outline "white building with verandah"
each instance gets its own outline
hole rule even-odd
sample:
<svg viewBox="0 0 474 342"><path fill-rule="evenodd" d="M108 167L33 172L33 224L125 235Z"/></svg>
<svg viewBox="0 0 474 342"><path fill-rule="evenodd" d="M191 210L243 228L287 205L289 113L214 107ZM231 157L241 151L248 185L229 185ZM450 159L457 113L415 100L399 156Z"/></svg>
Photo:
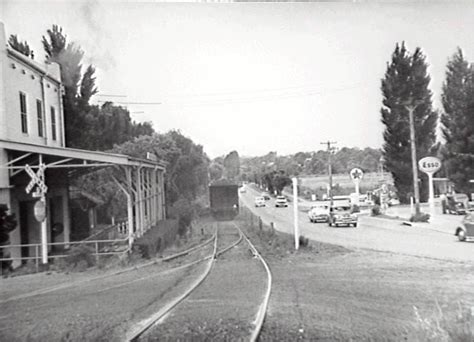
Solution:
<svg viewBox="0 0 474 342"><path fill-rule="evenodd" d="M164 178L165 164L153 158L149 159L138 159L123 155L67 148L65 142L64 116L62 101L63 89L59 65L55 63L40 63L8 47L6 39L4 24L0 23L0 203L6 204L15 215L18 222L16 229L10 233L10 246L1 248L8 249L14 268L29 260L48 262L51 258L51 251L56 247L68 248L73 244L70 240L71 230L69 198L69 181L78 175L102 168L113 168L116 175L114 179L127 197L127 208L126 219L120 223L120 232L126 247L130 247L134 238L138 237L165 217ZM43 208L45 216L44 221L38 222ZM38 205L37 201L42 201L45 205ZM96 253L100 252L96 243Z"/></svg>

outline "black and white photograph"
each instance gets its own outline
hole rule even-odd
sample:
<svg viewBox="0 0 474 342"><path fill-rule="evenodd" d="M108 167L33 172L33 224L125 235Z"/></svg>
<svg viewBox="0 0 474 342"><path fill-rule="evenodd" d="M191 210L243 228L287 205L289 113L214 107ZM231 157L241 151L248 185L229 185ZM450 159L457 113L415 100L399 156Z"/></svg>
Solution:
<svg viewBox="0 0 474 342"><path fill-rule="evenodd" d="M296 1L0 0L0 342L158 341L354 341L474 342L474 3L469 1Z"/></svg>

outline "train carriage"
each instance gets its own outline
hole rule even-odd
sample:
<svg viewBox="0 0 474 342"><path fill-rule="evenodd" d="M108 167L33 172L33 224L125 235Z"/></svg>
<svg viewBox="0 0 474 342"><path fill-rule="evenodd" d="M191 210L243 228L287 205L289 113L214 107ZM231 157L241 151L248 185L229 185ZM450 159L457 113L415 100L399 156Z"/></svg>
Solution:
<svg viewBox="0 0 474 342"><path fill-rule="evenodd" d="M215 181L209 185L209 191L210 205L211 213L215 219L222 220L233 220L239 211L238 184L227 180L219 180Z"/></svg>

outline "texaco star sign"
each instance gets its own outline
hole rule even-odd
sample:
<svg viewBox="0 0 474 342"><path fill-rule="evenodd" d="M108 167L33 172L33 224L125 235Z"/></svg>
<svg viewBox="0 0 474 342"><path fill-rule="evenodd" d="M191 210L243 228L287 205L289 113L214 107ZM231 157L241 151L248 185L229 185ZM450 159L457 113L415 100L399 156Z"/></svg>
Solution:
<svg viewBox="0 0 474 342"><path fill-rule="evenodd" d="M350 172L350 175L353 181L356 182L360 182L363 176L363 173L361 169L357 168L353 168Z"/></svg>

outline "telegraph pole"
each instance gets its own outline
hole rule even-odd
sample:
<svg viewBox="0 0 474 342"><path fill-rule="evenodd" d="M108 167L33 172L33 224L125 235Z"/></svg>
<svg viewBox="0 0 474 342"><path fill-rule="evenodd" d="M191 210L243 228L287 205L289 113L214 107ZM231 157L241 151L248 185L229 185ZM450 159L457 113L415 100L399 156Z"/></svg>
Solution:
<svg viewBox="0 0 474 342"><path fill-rule="evenodd" d="M411 98L403 104L409 114L410 137L411 149L411 153L413 176L413 181L415 204L415 215L419 216L420 212L420 200L418 178L418 170L417 165L418 167L416 152L415 132L414 121L414 112L417 106L423 102L419 101L415 101Z"/></svg>
<svg viewBox="0 0 474 342"><path fill-rule="evenodd" d="M330 203L330 207L332 207L333 203L332 184L332 165L331 156L332 152L334 149L335 148L330 146L333 145L337 144L337 142L332 142L328 140L329 141L319 143L327 146L328 156L328 164L329 184L329 191Z"/></svg>

